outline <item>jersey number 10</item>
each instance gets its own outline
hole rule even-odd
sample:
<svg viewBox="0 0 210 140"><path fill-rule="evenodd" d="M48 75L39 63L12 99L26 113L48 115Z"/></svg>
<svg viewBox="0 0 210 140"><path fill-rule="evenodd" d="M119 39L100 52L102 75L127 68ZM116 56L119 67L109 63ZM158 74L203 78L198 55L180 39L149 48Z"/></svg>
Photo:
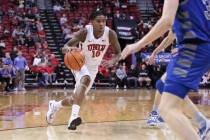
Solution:
<svg viewBox="0 0 210 140"><path fill-rule="evenodd" d="M92 51L92 56L93 58L101 56L100 55L100 51L99 50L96 50Z"/></svg>

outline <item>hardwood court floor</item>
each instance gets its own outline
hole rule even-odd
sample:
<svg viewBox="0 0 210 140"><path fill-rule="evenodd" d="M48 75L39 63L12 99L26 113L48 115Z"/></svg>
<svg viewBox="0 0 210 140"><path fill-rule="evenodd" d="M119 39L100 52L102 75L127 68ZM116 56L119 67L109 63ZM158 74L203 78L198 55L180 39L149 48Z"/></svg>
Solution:
<svg viewBox="0 0 210 140"><path fill-rule="evenodd" d="M91 90L90 94L86 96L85 100L81 108L80 116L82 117L84 123L80 126L79 126L77 131L68 131L66 127L70 114L70 107L62 108L56 115L56 117L52 126L48 126L45 120L45 115L48 109L48 100L59 100L72 93L72 90L50 89L47 90L37 89L24 92L20 92L7 95L0 95L0 140L99 140L125 140L129 139L136 140L178 140L177 136L170 131L165 124L160 129L154 128L148 128L145 121L151 109L154 98L155 90L125 90L127 91L119 90ZM210 95L208 90L200 90L199 93L192 93L190 97L195 102L200 104L198 106L205 115L210 118Z"/></svg>

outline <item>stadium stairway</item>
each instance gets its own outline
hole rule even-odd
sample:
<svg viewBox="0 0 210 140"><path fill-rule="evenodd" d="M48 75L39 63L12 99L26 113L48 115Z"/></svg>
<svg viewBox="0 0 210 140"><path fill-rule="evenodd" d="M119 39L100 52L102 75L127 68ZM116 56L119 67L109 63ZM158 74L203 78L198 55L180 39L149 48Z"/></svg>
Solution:
<svg viewBox="0 0 210 140"><path fill-rule="evenodd" d="M60 25L52 9L49 9L45 10L41 10L40 12L41 20L43 24L45 33L46 33L46 39L48 43L48 46L52 53L55 54L56 57L64 70L63 69L64 73L65 76L63 78L59 77L57 77L57 82L52 84L53 85L48 85L48 87L64 87L64 88L68 87L72 88L74 84L74 79L72 73L64 66L63 55L61 51L61 47L62 48L64 44L64 40L62 36L62 33ZM36 79L32 76L28 76L28 74L26 80L26 85L36 85L35 81L33 80Z"/></svg>

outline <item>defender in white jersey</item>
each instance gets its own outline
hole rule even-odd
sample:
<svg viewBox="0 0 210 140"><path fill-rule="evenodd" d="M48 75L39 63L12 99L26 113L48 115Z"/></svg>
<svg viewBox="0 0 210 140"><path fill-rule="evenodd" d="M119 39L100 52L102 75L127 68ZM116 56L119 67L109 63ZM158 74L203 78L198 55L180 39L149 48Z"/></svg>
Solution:
<svg viewBox="0 0 210 140"><path fill-rule="evenodd" d="M90 19L91 25L88 25L84 28L77 32L71 40L66 44L62 50L64 54L65 53L72 50L77 51L82 51L85 57L85 63L83 67L82 67L80 71L71 71L74 75L76 82L75 88L74 92L72 96L60 101L56 101L54 100L49 102L49 109L46 116L47 123L52 123L56 112L63 106L72 106L72 111L71 116L69 120L68 127L69 130L76 130L76 127L82 123L82 119L78 116L81 104L85 95L90 89L98 72L98 67L101 63L105 67L109 67L115 64L119 60L121 51L120 47L116 33L112 30L105 26L106 22L106 18L105 14L102 10L98 9L91 14ZM107 49L110 45L112 46L115 54L111 61L101 61ZM78 45L79 43L79 47L74 47Z"/></svg>

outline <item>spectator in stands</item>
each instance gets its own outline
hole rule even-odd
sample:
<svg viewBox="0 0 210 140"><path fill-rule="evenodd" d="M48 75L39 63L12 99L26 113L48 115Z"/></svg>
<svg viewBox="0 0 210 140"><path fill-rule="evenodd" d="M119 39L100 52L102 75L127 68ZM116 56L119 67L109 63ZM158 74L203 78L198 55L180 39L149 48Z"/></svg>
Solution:
<svg viewBox="0 0 210 140"><path fill-rule="evenodd" d="M118 9L114 15L115 18L119 19L123 19L122 15Z"/></svg>
<svg viewBox="0 0 210 140"><path fill-rule="evenodd" d="M0 22L0 39L5 39L4 34L2 30L3 30L1 24L1 20Z"/></svg>
<svg viewBox="0 0 210 140"><path fill-rule="evenodd" d="M5 48L6 46L4 41L2 40L0 40L0 48Z"/></svg>
<svg viewBox="0 0 210 140"><path fill-rule="evenodd" d="M33 14L34 14L36 19L40 19L42 17L40 15L37 7L34 7L31 9Z"/></svg>
<svg viewBox="0 0 210 140"><path fill-rule="evenodd" d="M56 75L55 71L59 62L58 61L54 54L51 54L49 60L50 71L49 72L49 82L52 83L56 81Z"/></svg>
<svg viewBox="0 0 210 140"><path fill-rule="evenodd" d="M48 44L46 40L45 39L42 43L43 49L46 50L48 49Z"/></svg>
<svg viewBox="0 0 210 140"><path fill-rule="evenodd" d="M11 19L15 14L15 12L12 7L8 9L8 14Z"/></svg>
<svg viewBox="0 0 210 140"><path fill-rule="evenodd" d="M110 72L108 68L103 68L105 67L100 66L98 72L96 80L97 78L97 82L100 82L101 80L105 81L109 81L109 78Z"/></svg>
<svg viewBox="0 0 210 140"><path fill-rule="evenodd" d="M35 0L26 0L26 5L25 3L26 7L30 8L35 7Z"/></svg>
<svg viewBox="0 0 210 140"><path fill-rule="evenodd" d="M151 21L149 19L147 23L146 21L143 25L145 30L146 27L147 28L150 30L152 27Z"/></svg>
<svg viewBox="0 0 210 140"><path fill-rule="evenodd" d="M3 59L3 63L4 65L8 65L8 66L12 67L13 63L12 58L11 60L10 54L11 53L7 52L6 51L5 56Z"/></svg>
<svg viewBox="0 0 210 140"><path fill-rule="evenodd" d="M69 3L70 8L69 6L69 8L71 12L75 12L73 11L77 10L77 8L78 8L76 4L72 3Z"/></svg>
<svg viewBox="0 0 210 140"><path fill-rule="evenodd" d="M143 82L146 82L146 86L149 87L151 82L151 79L149 77L149 73L147 69L145 64L143 64L142 63L141 68L139 72L139 80L138 78L140 85L141 88L143 86Z"/></svg>
<svg viewBox="0 0 210 140"><path fill-rule="evenodd" d="M73 28L72 26L73 33L74 32L75 32L82 28L84 26L81 24L79 24L79 20L77 18L73 18L72 21Z"/></svg>
<svg viewBox="0 0 210 140"><path fill-rule="evenodd" d="M37 43L41 43L41 39L39 37L37 33L33 38L35 45L37 45Z"/></svg>
<svg viewBox="0 0 210 140"><path fill-rule="evenodd" d="M3 58L4 56L3 48L1 46L0 48L0 58Z"/></svg>
<svg viewBox="0 0 210 140"><path fill-rule="evenodd" d="M64 9L57 1L53 7L54 12L58 12Z"/></svg>
<svg viewBox="0 0 210 140"><path fill-rule="evenodd" d="M41 73L43 77L44 78L40 78L45 81L44 82L47 86L49 83L48 84L49 79L49 75L48 62L48 56L47 55L45 56L44 57L45 53L44 53L39 56L41 56L39 60L39 58L37 58L37 63L36 61L37 65L36 70L34 70L38 73ZM36 65L34 60L33 65Z"/></svg>
<svg viewBox="0 0 210 140"><path fill-rule="evenodd" d="M159 19L162 13L162 8L160 7L156 7L158 8L154 9L154 18L155 16L158 20Z"/></svg>
<svg viewBox="0 0 210 140"><path fill-rule="evenodd" d="M121 64L118 69L116 71L116 78L117 86L116 84L117 87L115 88L120 88L118 87L123 88L123 86L125 90L127 87L127 75L125 71L124 69L123 71L123 67Z"/></svg>
<svg viewBox="0 0 210 140"><path fill-rule="evenodd" d="M62 31L63 36L64 36L69 33L71 33L71 30L69 25L65 24L62 28L63 33Z"/></svg>
<svg viewBox="0 0 210 140"><path fill-rule="evenodd" d="M109 19L113 19L113 14L111 10L111 8L108 8L106 12L107 14L107 18Z"/></svg>
<svg viewBox="0 0 210 140"><path fill-rule="evenodd" d="M25 88L24 84L25 82L25 70L29 69L28 68L28 65L26 60L25 57L22 56L22 52L20 51L18 51L18 55L15 59L14 61L14 65L16 69L16 86L15 90L23 90L24 92Z"/></svg>
<svg viewBox="0 0 210 140"><path fill-rule="evenodd" d="M10 83L12 82L12 74L11 76L12 71L11 67L8 65L3 65L3 68L1 70L1 75L3 79L1 80L6 83L5 89L4 90L8 92L9 92L12 90L8 87L10 87Z"/></svg>
<svg viewBox="0 0 210 140"><path fill-rule="evenodd" d="M30 29L31 33L37 33L37 27L35 22L32 22L32 24L30 24Z"/></svg>
<svg viewBox="0 0 210 140"><path fill-rule="evenodd" d="M118 88L115 86L117 86L116 75L116 68L115 67L111 69L110 72L109 76L109 80L111 84L114 84L114 87Z"/></svg>
<svg viewBox="0 0 210 140"><path fill-rule="evenodd" d="M10 36L10 32L8 28L5 28L3 34L3 38L8 39Z"/></svg>
<svg viewBox="0 0 210 140"><path fill-rule="evenodd" d="M3 67L3 62L1 56L0 58L0 92L3 92L5 90L6 84L3 77L2 73Z"/></svg>
<svg viewBox="0 0 210 140"><path fill-rule="evenodd" d="M16 40L16 45L21 46L25 45L25 38L22 36L18 36L18 38Z"/></svg>
<svg viewBox="0 0 210 140"><path fill-rule="evenodd" d="M155 88L156 81L161 78L162 74L163 76L164 71L161 66L162 65L158 65L156 66L152 66L153 68L153 72L152 70L151 76L150 76L152 81L151 82L153 88Z"/></svg>
<svg viewBox="0 0 210 140"><path fill-rule="evenodd" d="M210 72L205 73L202 77L202 79L200 83L200 84L205 85L203 86L207 85L210 79Z"/></svg>
<svg viewBox="0 0 210 140"><path fill-rule="evenodd" d="M105 80L108 81L109 81L110 73L110 69L108 68L106 68L103 74Z"/></svg>
<svg viewBox="0 0 210 140"><path fill-rule="evenodd" d="M10 56L11 56L12 61L14 61L17 56L18 51L17 48L18 47L14 47L12 51Z"/></svg>
<svg viewBox="0 0 210 140"><path fill-rule="evenodd" d="M56 76L56 83L57 83L59 79L64 79L65 81L65 75L64 71L65 67L64 65L62 66L59 62L55 70Z"/></svg>
<svg viewBox="0 0 210 140"><path fill-rule="evenodd" d="M134 87L132 88L137 88L138 86L138 76L139 72L135 65L133 63L130 67L130 69L128 71L127 75L128 75L127 79L128 85L129 88Z"/></svg>
<svg viewBox="0 0 210 140"><path fill-rule="evenodd" d="M62 26L66 23L67 23L68 20L67 19L66 14L62 14L64 15L60 18L60 25Z"/></svg>
<svg viewBox="0 0 210 140"><path fill-rule="evenodd" d="M27 37L25 41L25 45L30 48L34 48L35 46L35 45L34 41L30 35L29 37Z"/></svg>
<svg viewBox="0 0 210 140"><path fill-rule="evenodd" d="M73 34L69 26L64 26L63 29L63 36L65 40L65 42L66 42L73 37Z"/></svg>
<svg viewBox="0 0 210 140"><path fill-rule="evenodd" d="M17 7L21 8L24 8L24 0L19 0L19 6Z"/></svg>
<svg viewBox="0 0 210 140"><path fill-rule="evenodd" d="M47 53L45 52L47 51L42 51L42 57L44 60L45 65L48 65L49 61L49 57Z"/></svg>
<svg viewBox="0 0 210 140"><path fill-rule="evenodd" d="M12 19L11 21L13 26L17 26L18 24L18 15L15 15Z"/></svg>
<svg viewBox="0 0 210 140"><path fill-rule="evenodd" d="M54 68L57 67L58 63L59 63L57 59L54 54L50 54L50 59L49 57L50 65L50 66Z"/></svg>
<svg viewBox="0 0 210 140"><path fill-rule="evenodd" d="M26 15L26 21L33 22L34 22L36 17L35 16L30 9L29 11L28 9L28 13Z"/></svg>
<svg viewBox="0 0 210 140"><path fill-rule="evenodd" d="M6 87L7 91L12 91L10 90L14 89L15 85L15 78L16 74L15 69L13 66L13 62L10 56L10 54L8 51L6 54L5 52L5 57L3 59L3 63L6 69L7 69L10 76L9 77L9 81L8 82L10 83L7 83L7 89Z"/></svg>
<svg viewBox="0 0 210 140"><path fill-rule="evenodd" d="M120 8L120 4L119 0L115 0L114 4L116 8Z"/></svg>
<svg viewBox="0 0 210 140"><path fill-rule="evenodd" d="M81 16L79 19L79 23L78 21L79 26L82 26L83 28L83 24L84 25L86 20L85 17Z"/></svg>
<svg viewBox="0 0 210 140"><path fill-rule="evenodd" d="M125 72L126 74L128 70L128 69L125 62L123 62L122 67Z"/></svg>
<svg viewBox="0 0 210 140"><path fill-rule="evenodd" d="M44 30L40 31L38 33L39 38L40 38L42 44L45 40L46 36L46 35L44 31Z"/></svg>
<svg viewBox="0 0 210 140"><path fill-rule="evenodd" d="M130 20L134 20L134 16L130 15L129 15L128 19Z"/></svg>
<svg viewBox="0 0 210 140"><path fill-rule="evenodd" d="M0 68L4 67L3 66L3 57L0 57Z"/></svg>
<svg viewBox="0 0 210 140"><path fill-rule="evenodd" d="M24 34L24 32L18 27L14 29L12 35L13 38L16 38L18 36L23 36Z"/></svg>
<svg viewBox="0 0 210 140"><path fill-rule="evenodd" d="M38 31L43 31L44 29L43 25L39 19L36 21L36 26Z"/></svg>
<svg viewBox="0 0 210 140"><path fill-rule="evenodd" d="M39 52L34 58L32 66L33 65L34 66L38 66L41 62L41 54Z"/></svg>
<svg viewBox="0 0 210 140"><path fill-rule="evenodd" d="M12 91L13 87L12 86L14 82L13 79L13 77L15 74L13 70L14 70L13 67L13 63L10 57L10 55L8 52L4 55L6 56L2 59L2 63L3 65L2 70L1 72L3 80L6 84L5 89L5 91L10 92L8 91Z"/></svg>
<svg viewBox="0 0 210 140"><path fill-rule="evenodd" d="M15 16L15 19L19 22L23 22L23 17L22 13L18 12Z"/></svg>
<svg viewBox="0 0 210 140"><path fill-rule="evenodd" d="M4 13L1 7L0 8L0 19L1 21L4 15Z"/></svg>
<svg viewBox="0 0 210 140"><path fill-rule="evenodd" d="M122 6L120 7L126 9L127 7L127 0L126 2L122 1L121 1L120 5Z"/></svg>

